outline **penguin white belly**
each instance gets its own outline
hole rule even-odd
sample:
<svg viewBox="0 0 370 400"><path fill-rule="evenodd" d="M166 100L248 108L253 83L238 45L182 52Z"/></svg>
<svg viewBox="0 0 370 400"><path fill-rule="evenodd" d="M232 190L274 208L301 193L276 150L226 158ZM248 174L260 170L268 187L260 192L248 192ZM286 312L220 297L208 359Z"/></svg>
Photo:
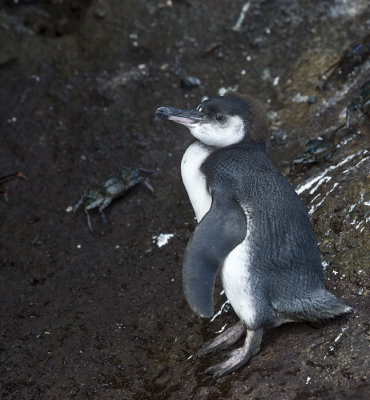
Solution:
<svg viewBox="0 0 370 400"><path fill-rule="evenodd" d="M251 326L256 316L256 311L252 294L252 284L250 266L250 245L249 241L251 225L250 220L246 212L248 223L248 230L245 238L242 243L237 246L226 258L222 266L221 275L222 282L225 293L232 307L240 319L245 322L247 326Z"/></svg>
<svg viewBox="0 0 370 400"><path fill-rule="evenodd" d="M207 187L206 178L200 169L201 165L211 152L212 150L207 146L199 142L196 142L189 146L183 156L181 164L181 173L183 182L188 194L191 203L195 213L198 224L204 216L209 210L211 206L212 199Z"/></svg>

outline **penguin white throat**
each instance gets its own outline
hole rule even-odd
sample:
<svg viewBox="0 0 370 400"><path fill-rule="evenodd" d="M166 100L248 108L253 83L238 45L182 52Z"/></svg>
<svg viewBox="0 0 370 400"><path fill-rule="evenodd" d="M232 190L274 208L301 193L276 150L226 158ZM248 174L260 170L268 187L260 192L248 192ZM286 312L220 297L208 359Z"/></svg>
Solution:
<svg viewBox="0 0 370 400"><path fill-rule="evenodd" d="M217 114L223 118L217 118L207 119L197 122L177 121L188 128L193 136L199 140L188 147L182 159L181 166L181 173L183 182L186 189L198 222L202 220L204 216L210 209L212 202L212 198L207 186L206 178L201 170L201 166L208 156L217 148L224 147L238 143L245 137L245 123L241 117L234 115L225 115ZM198 111L202 111L200 104Z"/></svg>
<svg viewBox="0 0 370 400"><path fill-rule="evenodd" d="M212 202L212 198L207 186L206 176L201 171L201 167L206 158L208 157L214 148L205 145L198 141L188 147L182 158L181 167L181 174L183 182L187 192L198 222L200 222L204 216L209 211Z"/></svg>
<svg viewBox="0 0 370 400"><path fill-rule="evenodd" d="M222 116L222 120L207 120L189 124L185 123L184 125L189 129L192 135L206 145L217 147L224 147L238 143L245 137L245 123L241 117L234 115L228 115L226 116Z"/></svg>

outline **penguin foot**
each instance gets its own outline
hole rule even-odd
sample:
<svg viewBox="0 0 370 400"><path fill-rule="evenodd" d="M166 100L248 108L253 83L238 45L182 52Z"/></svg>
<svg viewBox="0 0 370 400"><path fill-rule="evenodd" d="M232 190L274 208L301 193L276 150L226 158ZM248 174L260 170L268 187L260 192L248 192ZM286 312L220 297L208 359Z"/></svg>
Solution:
<svg viewBox="0 0 370 400"><path fill-rule="evenodd" d="M242 335L244 334L245 330L244 324L240 321L229 328L224 332L212 339L208 341L199 349L197 353L197 357L200 357L212 352L214 352L218 350L225 349L237 342Z"/></svg>
<svg viewBox="0 0 370 400"><path fill-rule="evenodd" d="M243 347L234 350L228 354L228 358L224 361L217 364L206 369L205 373L212 373L215 379L223 376L236 370L247 363L251 357L259 352L262 338L263 329L261 328L254 331L252 330L247 330L247 336Z"/></svg>

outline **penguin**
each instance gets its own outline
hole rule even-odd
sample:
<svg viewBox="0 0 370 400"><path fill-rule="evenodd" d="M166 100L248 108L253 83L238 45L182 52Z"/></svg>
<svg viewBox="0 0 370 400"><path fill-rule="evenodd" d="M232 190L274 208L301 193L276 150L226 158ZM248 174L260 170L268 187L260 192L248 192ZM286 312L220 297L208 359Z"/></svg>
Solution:
<svg viewBox="0 0 370 400"><path fill-rule="evenodd" d="M213 313L213 293L216 276L219 271L226 296L239 319L238 323L203 345L198 352L198 356L225 349L234 344L246 333L244 345L230 352L227 359L205 370L217 378L234 371L244 365L259 351L264 330L289 322L326 320L351 311L351 307L347 306L324 287L320 256L312 225L302 202L291 185L265 155L269 134L269 128L267 116L262 104L250 96L231 92L224 95L204 100L195 110L183 110L170 107L159 107L156 112L158 116L185 126L197 140L186 149L181 162L181 175L198 223L188 242L183 259L182 278L185 297L192 311L202 317L211 317Z"/></svg>

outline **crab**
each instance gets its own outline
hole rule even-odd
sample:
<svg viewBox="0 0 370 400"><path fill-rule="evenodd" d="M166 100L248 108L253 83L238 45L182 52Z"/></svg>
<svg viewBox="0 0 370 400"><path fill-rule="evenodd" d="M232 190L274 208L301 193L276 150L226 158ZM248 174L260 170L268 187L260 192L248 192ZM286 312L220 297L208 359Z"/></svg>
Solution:
<svg viewBox="0 0 370 400"><path fill-rule="evenodd" d="M330 70L331 72L321 85L324 90L327 86L327 85L333 78L337 78L341 75L344 79L349 73L351 73L355 67L361 64L369 57L370 53L370 33L367 36L353 43L346 48L341 57L338 61L333 64L324 72L324 77Z"/></svg>
<svg viewBox="0 0 370 400"><path fill-rule="evenodd" d="M99 189L95 190L89 190L83 193L78 203L74 206L73 211L76 212L83 203L85 205L84 210L86 214L88 227L92 233L93 231L89 211L93 209L98 208L104 224L108 225L109 223L107 218L103 211L113 200L123 196L133 187L138 184L143 184L152 194L154 190L147 178L141 177L140 172L155 173L157 171L140 168L125 167L120 170L119 174L107 177L101 184Z"/></svg>

